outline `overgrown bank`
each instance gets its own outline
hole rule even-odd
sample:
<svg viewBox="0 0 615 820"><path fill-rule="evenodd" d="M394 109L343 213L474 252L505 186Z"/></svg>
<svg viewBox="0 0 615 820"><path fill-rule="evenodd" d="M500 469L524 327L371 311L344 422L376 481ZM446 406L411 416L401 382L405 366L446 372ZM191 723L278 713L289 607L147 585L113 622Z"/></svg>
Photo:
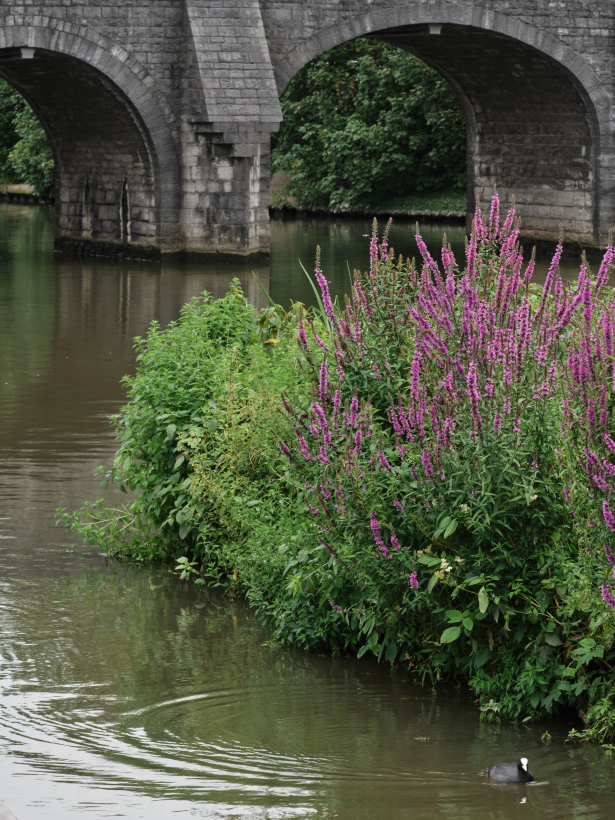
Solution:
<svg viewBox="0 0 615 820"><path fill-rule="evenodd" d="M284 183L279 187L274 185L272 189L270 212L272 216L282 216L295 212L322 214L333 216L375 216L380 219L391 217L395 218L465 220L466 212L466 197L465 192L455 189L440 191L433 193L414 193L403 195L392 195L385 199L367 196L355 204L342 208L330 208L322 206L306 207L293 197L286 194L288 179ZM274 177L272 184L276 182Z"/></svg>
<svg viewBox="0 0 615 820"><path fill-rule="evenodd" d="M321 309L311 316L298 304L288 313L273 305L257 321L237 286L217 303L206 296L186 307L181 320L163 332L155 326L139 346L139 372L128 383L131 401L115 421L121 444L110 479L139 494L122 509L108 510L98 502L66 522L110 554L141 561L173 560L186 578L223 584L230 594L245 593L282 644L375 654L427 682L449 679L467 682L477 694L484 717L535 718L569 706L587 715L587 737L604 741L615 732L613 555L615 523L609 506L615 474L613 319L615 304L607 283L614 250L609 249L598 274L592 277L584 261L576 285L565 287L557 271L559 248L543 291L531 282L533 263L522 265L513 212L500 227L496 198L488 226L478 212L464 272L444 245L441 271L420 241L422 268L395 257L386 240L371 242L369 270L357 275L345 310L332 303L320 270Z"/></svg>

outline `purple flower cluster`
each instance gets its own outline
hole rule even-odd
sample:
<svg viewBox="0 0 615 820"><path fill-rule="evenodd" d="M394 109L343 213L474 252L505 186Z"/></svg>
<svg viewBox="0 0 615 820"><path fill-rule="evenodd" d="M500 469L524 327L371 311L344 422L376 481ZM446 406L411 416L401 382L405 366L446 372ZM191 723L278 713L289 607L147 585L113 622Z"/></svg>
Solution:
<svg viewBox="0 0 615 820"><path fill-rule="evenodd" d="M305 498L311 510L319 510L319 525L323 531L337 527L336 517L348 527L354 506L358 538L367 538L385 558L402 549L406 511L394 495L392 483L411 472L417 486L416 499L407 502L431 509L434 492L458 465L458 454L471 436L478 450L509 445L527 453L524 469L538 481L551 462L534 450L532 437L537 418L549 408L562 413L561 434L563 441L580 466L588 491L601 504L605 528L615 533L615 518L608 501L615 488L615 437L611 438L609 422L615 383L614 300L606 286L615 261L615 250L610 242L595 280L584 260L576 285L564 284L559 272L563 243L557 246L538 301L533 293L534 258L525 264L519 241L519 221L513 205L500 225L500 202L494 190L487 223L478 207L467 246L465 271L461 271L445 237L441 254L442 271L417 232L416 239L422 261L419 268L396 260L386 238L379 244L375 232L370 245L369 272L356 274L345 310L335 308L317 258L316 275L330 332L325 343L312 328L311 338L319 349L311 349L304 324L299 324L298 341L313 374L313 393L310 405L289 411L297 439L296 446L279 445L297 468L319 472ZM379 523L373 505L381 509L382 497L369 496L369 487L386 486L390 505ZM388 394L388 424L380 422L387 408L372 408L363 396ZM396 528L387 547L381 532L383 521ZM574 505L573 481L568 481L563 495ZM376 419L386 437L374 442ZM341 487L349 491L342 499Z"/></svg>

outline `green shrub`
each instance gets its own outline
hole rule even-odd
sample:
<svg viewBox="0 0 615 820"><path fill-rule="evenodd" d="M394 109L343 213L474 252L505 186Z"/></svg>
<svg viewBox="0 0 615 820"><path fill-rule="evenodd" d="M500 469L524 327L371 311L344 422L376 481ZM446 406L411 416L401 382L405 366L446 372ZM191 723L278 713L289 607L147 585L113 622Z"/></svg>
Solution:
<svg viewBox="0 0 615 820"><path fill-rule="evenodd" d="M372 239L369 271L356 275L345 311L332 304L323 274L315 271L322 293L319 310L310 319L298 304L288 314L273 305L256 321L236 285L224 300L193 302L176 325L139 343L140 364L128 405L116 422L122 445L110 478L141 494L121 511L106 511L100 502L66 521L91 541L138 560L171 559L182 577L223 584L229 594L244 594L270 626L278 643L368 654L404 667L424 682L466 681L477 695L484 720L530 719L571 707L584 713L589 724L583 738L607 740L615 727L613 681L615 614L601 588L611 571L612 530L601 522L598 486L583 461L587 400L575 416L568 371L579 350L594 362L587 373L600 373L596 334L615 309L609 292L596 286L588 297L586 264L575 287L565 289L558 272L559 247L543 289L531 284L533 260L524 268L513 211L500 227L495 198L489 227L478 211L464 272L444 245L442 273L419 238L423 268L396 258L385 240ZM600 415L603 433L612 422ZM577 425L571 438L565 424Z"/></svg>
<svg viewBox="0 0 615 820"><path fill-rule="evenodd" d="M464 118L458 99L446 81L435 71L415 57L390 44L359 39L335 48L312 61L295 75L281 98L283 120L279 133L273 138L272 169L283 171L293 177L281 196L294 196L303 207L323 207L335 210L416 192L465 188L466 142Z"/></svg>
<svg viewBox="0 0 615 820"><path fill-rule="evenodd" d="M21 95L4 80L0 80L0 175L4 181L23 183L32 185L36 194L48 194L54 183L54 163L52 150L44 130L34 112Z"/></svg>

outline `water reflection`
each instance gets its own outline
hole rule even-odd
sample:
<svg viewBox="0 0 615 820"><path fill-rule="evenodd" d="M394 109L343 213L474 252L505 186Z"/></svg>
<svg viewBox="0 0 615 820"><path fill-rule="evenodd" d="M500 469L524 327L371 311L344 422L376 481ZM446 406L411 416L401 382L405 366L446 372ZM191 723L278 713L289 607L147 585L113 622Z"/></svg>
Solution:
<svg viewBox="0 0 615 820"><path fill-rule="evenodd" d="M546 727L481 725L467 692L444 688L435 695L369 661L279 651L266 645L268 633L242 604L183 586L165 570L136 570L104 565L102 558L54 527L53 509L61 505L71 509L101 494L93 468L112 459L115 444L107 419L124 401L120 377L134 371L133 336L144 334L153 319L164 325L177 317L182 304L205 289L221 296L237 275L253 305L264 306L264 298L248 267L206 269L165 263L161 266L70 259L52 254L51 214L42 209L0 205L0 461L0 799L22 820L77 817L332 818L343 820L519 817L602 819L610 815L615 767L599 749L564 746L567 724L548 726L554 741L546 748L539 740ZM298 259L310 269L316 243L323 247L323 265L336 294L348 289L348 268L365 266L370 222L312 220L272 224L272 266L255 272L277 301L314 301ZM523 752L540 782L522 790L490 784L477 774L487 763L518 759ZM416 255L412 227L394 225L390 242L405 255ZM436 253L444 226L422 230ZM446 226L458 252L463 250L462 228Z"/></svg>
<svg viewBox="0 0 615 820"><path fill-rule="evenodd" d="M202 817L434 818L513 818L522 800L544 818L606 818L614 765L592 750L569 748L562 743L563 726L550 727L555 741L547 748L539 742L544 727L481 727L468 697L451 688L433 694L401 676L394 678L370 660L338 659L277 650L264 645L267 633L241 603L232 603L178 584L166 571L127 571L117 567L47 584L45 597L33 587L17 583L4 600L8 607L2 646L2 707L0 719L5 764L0 772L0 792L21 820L38 816L57 818L91 812L96 816L164 817L173 814ZM492 784L477 774L487 761L516 758L521 747L542 780L530 786Z"/></svg>

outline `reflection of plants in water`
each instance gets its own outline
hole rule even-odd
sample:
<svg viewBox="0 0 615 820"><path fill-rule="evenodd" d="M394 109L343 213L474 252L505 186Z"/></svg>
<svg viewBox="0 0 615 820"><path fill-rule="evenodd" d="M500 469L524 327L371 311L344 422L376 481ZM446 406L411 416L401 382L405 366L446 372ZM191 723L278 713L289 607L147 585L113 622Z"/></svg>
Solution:
<svg viewBox="0 0 615 820"><path fill-rule="evenodd" d="M53 243L53 226L47 210L39 207L9 206L0 206L0 254L2 258L2 267L0 271L0 345L2 352L0 359L0 383L4 396L11 396L21 387L36 380L46 367L54 328L55 290L53 256L49 253Z"/></svg>

